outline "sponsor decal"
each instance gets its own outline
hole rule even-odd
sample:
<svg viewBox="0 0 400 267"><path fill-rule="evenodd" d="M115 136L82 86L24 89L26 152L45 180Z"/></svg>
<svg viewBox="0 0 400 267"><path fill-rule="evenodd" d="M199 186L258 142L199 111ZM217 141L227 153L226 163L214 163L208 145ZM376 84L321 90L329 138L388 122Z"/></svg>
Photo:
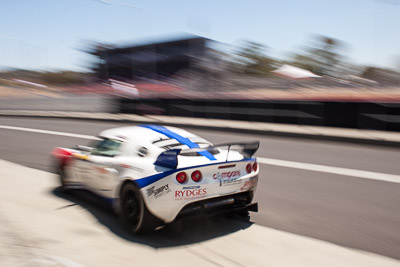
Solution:
<svg viewBox="0 0 400 267"><path fill-rule="evenodd" d="M242 175L239 169L234 171L222 172L223 173L218 172L214 174L213 175L213 179L217 180L217 178L220 182L220 186L236 185L241 183L241 181L237 181L238 178Z"/></svg>
<svg viewBox="0 0 400 267"><path fill-rule="evenodd" d="M238 171L222 172L223 173L218 172L214 174L213 175L213 179L230 179L237 178L241 176L241 174L240 170L236 170Z"/></svg>
<svg viewBox="0 0 400 267"><path fill-rule="evenodd" d="M153 196L157 199L158 198L171 192L171 189L170 189L168 184L167 184L155 189L155 186L152 186L147 189L147 195L148 197Z"/></svg>
<svg viewBox="0 0 400 267"><path fill-rule="evenodd" d="M198 188L198 189L180 190L175 191L175 199L178 200L187 200L201 198L207 195L207 192L205 188Z"/></svg>
<svg viewBox="0 0 400 267"><path fill-rule="evenodd" d="M248 181L247 180L241 188L241 190L249 190L257 186L258 177L254 177L250 178Z"/></svg>

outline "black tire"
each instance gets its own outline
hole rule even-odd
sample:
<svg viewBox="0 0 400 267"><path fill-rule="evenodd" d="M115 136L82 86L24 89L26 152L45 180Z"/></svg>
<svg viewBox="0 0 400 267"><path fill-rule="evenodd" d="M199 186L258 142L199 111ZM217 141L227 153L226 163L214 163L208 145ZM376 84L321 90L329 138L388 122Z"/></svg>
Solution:
<svg viewBox="0 0 400 267"><path fill-rule="evenodd" d="M139 189L132 183L127 183L123 185L120 194L120 215L123 223L132 233L137 234L141 234L149 232L155 229L156 225L156 220L152 214L148 210L145 204L142 196Z"/></svg>

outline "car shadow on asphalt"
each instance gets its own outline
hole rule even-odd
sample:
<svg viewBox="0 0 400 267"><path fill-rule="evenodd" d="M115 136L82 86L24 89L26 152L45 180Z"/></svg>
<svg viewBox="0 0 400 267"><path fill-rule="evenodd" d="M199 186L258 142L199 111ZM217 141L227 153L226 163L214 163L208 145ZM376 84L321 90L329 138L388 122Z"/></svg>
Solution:
<svg viewBox="0 0 400 267"><path fill-rule="evenodd" d="M254 223L249 220L249 217L245 218L227 218L220 216L207 217L203 218L189 219L183 221L170 224L163 228L143 235L134 235L125 228L117 217L113 212L110 205L107 206L103 199L94 194L84 190L75 190L71 192L65 192L59 187L51 191L52 194L60 198L62 198L72 203L60 208L67 208L71 206L78 205L90 212L97 220L117 236L128 241L150 246L154 248L163 248L187 245L204 241L231 234L238 231L243 230L249 227Z"/></svg>

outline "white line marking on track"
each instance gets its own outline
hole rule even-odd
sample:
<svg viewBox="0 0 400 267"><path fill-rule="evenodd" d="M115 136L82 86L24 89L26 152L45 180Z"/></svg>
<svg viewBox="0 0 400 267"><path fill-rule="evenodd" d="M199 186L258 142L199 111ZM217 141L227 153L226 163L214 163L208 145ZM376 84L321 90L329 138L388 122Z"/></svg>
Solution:
<svg viewBox="0 0 400 267"><path fill-rule="evenodd" d="M291 161L275 159L258 157L257 159L259 163L264 164L277 166L291 168L301 169L311 171L321 172L354 177L366 179L377 180L389 182L400 183L400 175L388 174L376 172L367 171L345 168L329 166L306 163ZM100 139L94 136L62 132L45 130L12 126L0 125L0 129L5 129L23 131L39 133L55 135L87 139L96 140Z"/></svg>
<svg viewBox="0 0 400 267"><path fill-rule="evenodd" d="M95 140L99 140L100 139L94 136L78 134L62 132L45 130L29 128L19 127L12 126L0 125L1 130L2 129L5 129L14 130L31 132L47 134L72 137L78 138Z"/></svg>
<svg viewBox="0 0 400 267"><path fill-rule="evenodd" d="M400 183L400 175L388 174L375 172L352 169L346 168L336 167L321 165L306 163L290 161L276 159L264 158L259 157L257 160L259 163L264 164L285 167L314 171L334 174L354 177L366 179L377 180L389 182Z"/></svg>

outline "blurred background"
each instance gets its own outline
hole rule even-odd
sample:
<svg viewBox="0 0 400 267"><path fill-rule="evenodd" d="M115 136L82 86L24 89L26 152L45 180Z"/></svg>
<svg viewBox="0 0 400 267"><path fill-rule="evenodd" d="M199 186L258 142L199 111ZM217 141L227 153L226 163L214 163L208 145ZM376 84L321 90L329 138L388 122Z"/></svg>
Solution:
<svg viewBox="0 0 400 267"><path fill-rule="evenodd" d="M400 110L397 104L400 99L400 37L397 33L400 22L400 1L391 0L289 1L203 1L199 3L176 0L172 1L87 0L55 1L38 0L34 1L2 1L0 13L0 109L30 109L29 105L11 104L7 99L66 98L97 95L117 99L113 112L174 115L183 113L187 116L220 118L387 130L399 130ZM337 114L341 117L357 117L343 123L326 118L326 114ZM181 99L193 100L183 105Z"/></svg>
<svg viewBox="0 0 400 267"><path fill-rule="evenodd" d="M0 0L0 176L2 180L0 191L0 266L55 266L52 254L83 264L68 264L56 258L57 266L167 266L169 262L179 266L214 266L276 266L398 266L400 258L400 150L400 0L235 0L168 0ZM89 203L90 197L63 194L57 188L54 164L49 155L54 147L72 147L77 144L86 144L103 130L142 122L181 126L214 143L260 141L260 148L257 154L260 171L256 196L260 209L248 222L234 221L204 224L179 233L165 229L144 237L135 237L124 230L114 216ZM370 260L372 256L389 257L396 263L386 265ZM313 238L312 244L302 237Z"/></svg>

